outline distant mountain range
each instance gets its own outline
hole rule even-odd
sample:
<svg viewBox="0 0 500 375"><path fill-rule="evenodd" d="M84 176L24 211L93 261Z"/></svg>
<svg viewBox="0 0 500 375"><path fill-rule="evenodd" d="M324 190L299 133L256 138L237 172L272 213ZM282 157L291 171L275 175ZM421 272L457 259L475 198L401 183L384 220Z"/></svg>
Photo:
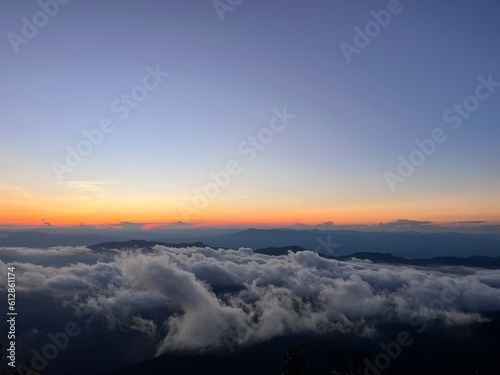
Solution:
<svg viewBox="0 0 500 375"><path fill-rule="evenodd" d="M300 246L298 246L292 245L294 246L274 247L273 247L258 249L253 252L258 253L259 253L267 255L276 256L287 255L289 251L296 252L307 250L307 249Z"/></svg>
<svg viewBox="0 0 500 375"><path fill-rule="evenodd" d="M348 261L354 259L368 260L374 263L396 264L401 265L424 266L458 266L475 267L493 269L500 269L500 257L472 256L464 258L454 257L435 257L427 259L408 259L401 257L395 256L389 253L356 252L352 254L337 257L322 255L328 258L343 261ZM295 252L308 250L299 246L288 246L283 247L275 247L258 249L254 252L274 256L287 255L289 251Z"/></svg>
<svg viewBox="0 0 500 375"><path fill-rule="evenodd" d="M415 259L409 259L401 257L388 253L357 252L348 255L336 256L320 255L327 258L342 261L348 261L353 259L368 260L375 263L396 264L400 265L423 266L458 266L475 267L493 269L500 269L500 257L472 256L463 258L457 257L436 257L425 259L421 258ZM174 248L199 247L201 248L210 247L202 242L184 243L168 243L156 241L132 240L122 242L118 241L102 243L88 246L92 251L102 252L115 249L116 250L142 249L147 252L153 251L153 247L159 245ZM280 256L287 255L289 251L294 252L304 251L309 250L303 247L295 245L291 246L263 248L255 250L255 253L263 254L273 256Z"/></svg>
<svg viewBox="0 0 500 375"><path fill-rule="evenodd" d="M495 257L500 256L500 241L495 239L484 236L453 233L381 232L336 231L276 229L265 230L259 229L248 229L237 233L213 236L198 237L197 240L215 245L231 248L248 247L254 249L289 246L291 244L332 256L349 255L358 252L389 253L406 258L427 258L441 256L464 257L477 255Z"/></svg>
<svg viewBox="0 0 500 375"><path fill-rule="evenodd" d="M297 246L330 256L338 257L358 253L388 253L408 259L417 258L448 257L462 257L481 256L496 257L500 256L500 240L494 236L451 233L384 232L366 232L339 230L303 230L281 229L249 229L233 233L213 235L174 237L160 237L162 234L143 231L135 234L133 238L128 237L130 233L118 231L101 235L77 233L71 234L67 233L63 234L22 231L1 232L0 246L7 247L32 247L45 248L55 246L89 246L97 243L126 241L138 238L159 244L175 245L184 244L207 244L212 247L237 249L241 247L246 247L254 249L275 248L293 245Z"/></svg>
<svg viewBox="0 0 500 375"><path fill-rule="evenodd" d="M397 264L401 265L424 266L458 266L475 267L493 269L500 269L500 257L473 256L464 258L454 257L435 257L427 259L407 259L387 253L355 253L350 255L337 257L333 257L334 259L342 261L349 260L353 258L360 259L367 259L375 263Z"/></svg>
<svg viewBox="0 0 500 375"><path fill-rule="evenodd" d="M152 250L154 246L158 245L163 246L175 248L198 247L210 247L201 242L185 243L168 243L156 241L134 240L128 241L120 241L106 242L98 244L87 246L91 250L100 252L113 249L121 250L126 249L137 249Z"/></svg>

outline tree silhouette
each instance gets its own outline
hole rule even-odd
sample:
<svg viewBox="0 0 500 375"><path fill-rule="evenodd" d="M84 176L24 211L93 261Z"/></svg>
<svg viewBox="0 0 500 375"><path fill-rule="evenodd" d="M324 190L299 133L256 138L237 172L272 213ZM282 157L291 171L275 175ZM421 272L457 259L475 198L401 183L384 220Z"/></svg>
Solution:
<svg viewBox="0 0 500 375"><path fill-rule="evenodd" d="M284 362L282 366L281 375L309 375L309 367L304 357L304 353L302 347L300 343L296 342L295 345L288 348L287 349L284 354Z"/></svg>

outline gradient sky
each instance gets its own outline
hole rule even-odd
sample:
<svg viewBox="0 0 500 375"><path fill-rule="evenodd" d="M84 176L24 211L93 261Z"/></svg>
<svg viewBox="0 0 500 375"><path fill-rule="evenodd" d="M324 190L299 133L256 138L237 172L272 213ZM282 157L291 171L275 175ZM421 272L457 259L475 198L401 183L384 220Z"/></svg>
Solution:
<svg viewBox="0 0 500 375"><path fill-rule="evenodd" d="M0 7L1 52L0 224L40 224L42 217L55 225L112 223L115 217L125 221L160 223L183 221L218 224L245 223L315 223L331 220L337 223L378 223L402 218L433 221L482 220L500 224L500 123L500 87L454 131L443 119L443 113L474 93L480 75L500 82L499 3L485 0L401 1L399 13L348 63L339 45L343 42L354 45L355 27L363 28L373 17L369 11L387 9L388 1L244 1L219 17L211 1L95 1L71 0L15 52L8 33L22 36L23 16L30 20L42 8L34 1L5 0ZM53 162L64 162L68 146L75 148L84 138L82 131L97 128L102 118L112 119L115 129L71 172L58 179L53 169ZM416 149L415 140L427 138L440 126L448 138L392 192L383 173L397 173L399 154L406 158ZM208 173L222 170L230 160L238 161L242 171L207 206L188 217L179 208L191 206L195 188L202 189L211 179ZM297 116L251 162L238 152L238 145L267 126L277 110L286 109ZM111 103L141 84L149 66L171 74L122 120L111 110Z"/></svg>

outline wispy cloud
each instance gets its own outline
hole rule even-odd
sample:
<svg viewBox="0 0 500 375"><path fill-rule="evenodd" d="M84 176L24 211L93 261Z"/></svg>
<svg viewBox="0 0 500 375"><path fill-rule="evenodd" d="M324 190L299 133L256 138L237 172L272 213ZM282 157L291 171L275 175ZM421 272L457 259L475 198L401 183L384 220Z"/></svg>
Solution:
<svg viewBox="0 0 500 375"><path fill-rule="evenodd" d="M24 188L18 185L0 184L0 194L4 199L7 198L11 199L20 198L32 198L33 194Z"/></svg>
<svg viewBox="0 0 500 375"><path fill-rule="evenodd" d="M105 180L75 180L71 181L61 181L56 183L60 185L69 188L67 189L72 189L80 191L84 191L94 193L104 193L107 191L106 187L119 184L118 182Z"/></svg>
<svg viewBox="0 0 500 375"><path fill-rule="evenodd" d="M479 221L459 221L447 223L444 225L448 225L465 224L485 224L488 222L486 221L481 221L477 220Z"/></svg>
<svg viewBox="0 0 500 375"><path fill-rule="evenodd" d="M59 187L61 194L55 198L57 201L67 203L85 204L90 202L93 204L104 204L109 201L110 195L110 187L118 185L120 184L118 182L106 180L75 180L71 181L64 181L56 182L55 186Z"/></svg>
<svg viewBox="0 0 500 375"><path fill-rule="evenodd" d="M436 225L431 221L423 221L413 220L403 219L399 219L394 221L386 223L381 223L377 225L380 227L385 228L412 229L416 228L420 229L423 227L427 227Z"/></svg>

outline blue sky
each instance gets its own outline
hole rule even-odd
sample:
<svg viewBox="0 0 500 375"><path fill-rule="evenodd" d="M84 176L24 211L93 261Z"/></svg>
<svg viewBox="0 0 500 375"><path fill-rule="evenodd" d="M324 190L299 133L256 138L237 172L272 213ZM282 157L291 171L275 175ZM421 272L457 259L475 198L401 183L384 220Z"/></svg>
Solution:
<svg viewBox="0 0 500 375"><path fill-rule="evenodd" d="M354 45L355 27L363 29L373 18L370 12L386 10L390 1L311 1L242 2L220 18L211 1L72 1L60 6L57 14L15 53L8 33L22 36L23 16L30 20L42 8L35 2L4 0L0 14L2 94L0 185L4 196L4 212L17 209L16 215L4 214L0 221L29 222L46 212L55 222L104 221L116 216L129 220L176 220L179 202L190 203L194 189L210 181L209 172L222 169L229 160L239 160L244 169L219 196L191 220L221 221L236 220L263 221L269 210L274 221L306 221L375 222L406 217L421 220L473 219L499 221L499 90L483 101L457 131L442 120L445 111L474 93L480 75L500 82L500 58L498 13L500 5L490 1L401 1L389 24L348 63L339 46L342 42ZM445 129L449 138L392 192L383 174L397 171L399 154L406 158L415 148L414 139L429 138L436 126ZM112 118L116 127L73 171L58 179L51 165L65 160L67 146L75 147L83 139L82 130L96 128L103 117ZM285 108L297 117L250 163L237 153L238 144L268 125L275 108ZM149 65L171 74L122 120L110 108L112 102L141 83Z"/></svg>

